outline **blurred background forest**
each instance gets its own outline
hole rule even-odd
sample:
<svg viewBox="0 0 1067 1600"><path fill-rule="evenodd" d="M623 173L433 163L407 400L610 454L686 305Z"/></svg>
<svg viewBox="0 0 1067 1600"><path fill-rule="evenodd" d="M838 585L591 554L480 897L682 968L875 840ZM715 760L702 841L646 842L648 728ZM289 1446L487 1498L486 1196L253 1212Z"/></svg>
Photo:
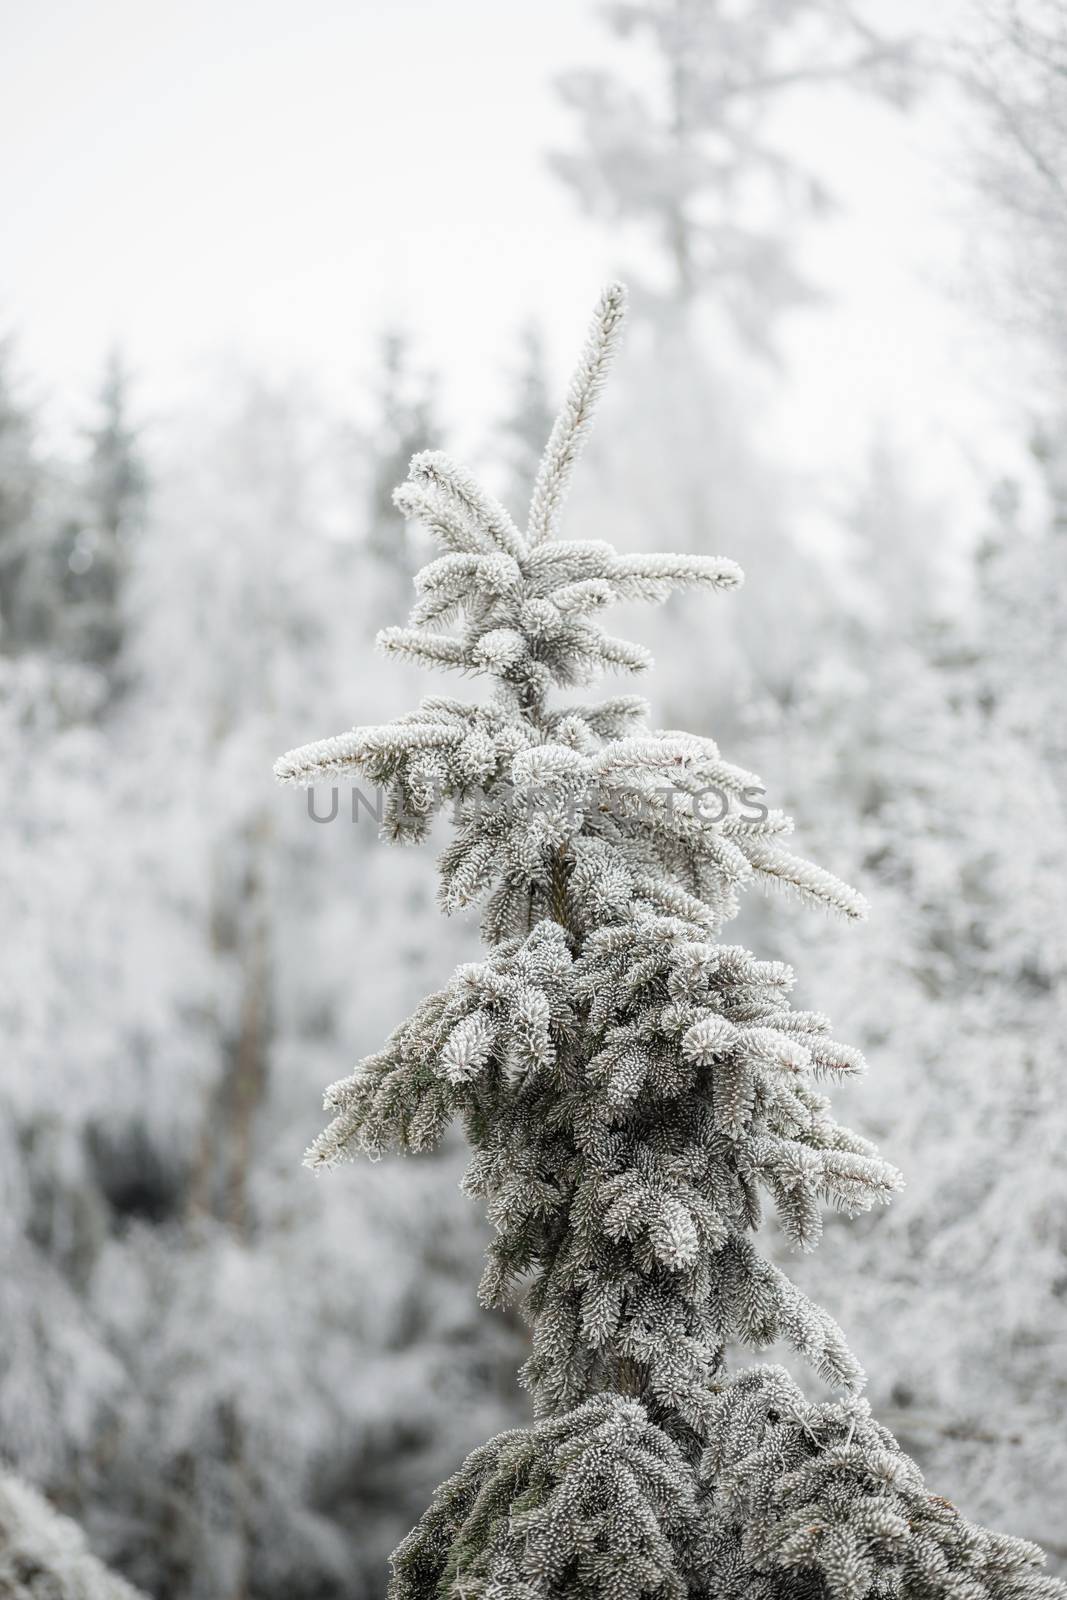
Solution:
<svg viewBox="0 0 1067 1600"><path fill-rule="evenodd" d="M405 709L428 683L372 654L376 628L405 618L417 550L389 501L414 449L456 446L520 515L567 364L601 277L616 271L632 286L633 329L568 518L571 534L734 556L748 574L741 596L713 605L680 600L635 627L658 657L648 688L657 724L711 733L796 816L801 847L869 895L870 924L844 932L782 902L749 909L738 936L807 973L805 992L872 1061L841 1113L906 1171L908 1190L886 1213L829 1227L820 1251L790 1270L840 1321L871 1373L871 1402L941 1492L979 1519L1040 1541L1067 1571L1067 1009L1067 646L1067 319L1067 10L1059 0L914 5L881 0L638 0L608 5L365 4L19 5L2 5L3 188L12 245L0 270L0 774L4 957L0 972L0 1455L82 1525L96 1553L159 1600L362 1600L383 1592L386 1555L471 1446L526 1414L514 1381L524 1334L475 1305L483 1222L457 1189L460 1152L310 1177L299 1158L320 1123L320 1096L475 944L476 926L439 917L428 853L387 851L367 824L314 824L300 796L273 788L270 762L285 747Z"/></svg>

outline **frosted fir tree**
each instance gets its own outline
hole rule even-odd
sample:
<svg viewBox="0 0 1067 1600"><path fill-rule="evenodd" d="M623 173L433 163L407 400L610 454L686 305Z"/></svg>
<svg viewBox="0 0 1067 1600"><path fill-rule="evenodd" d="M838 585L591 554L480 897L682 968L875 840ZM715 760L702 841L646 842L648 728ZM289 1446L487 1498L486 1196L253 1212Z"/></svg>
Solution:
<svg viewBox="0 0 1067 1600"><path fill-rule="evenodd" d="M836 1123L818 1083L861 1070L859 1052L832 1039L824 1016L790 1007L791 970L721 940L746 885L765 880L849 918L864 915L858 894L785 848L788 819L758 802L759 780L724 760L711 739L645 727L646 706L634 696L553 706L547 696L610 669L644 670L647 653L602 631L593 614L617 599L663 600L675 588L733 589L742 575L730 560L704 555L619 556L607 543L556 540L565 496L623 325L624 290L608 287L536 477L526 533L458 467L437 452L417 455L396 504L427 527L447 552L420 573L411 625L381 633L386 651L491 679L484 704L432 696L410 715L292 750L275 765L281 781L300 784L357 772L387 788L386 833L399 841L425 838L439 802L452 803L457 835L441 856L441 906L448 913L482 900L485 959L462 967L326 1098L335 1117L308 1154L317 1167L363 1152L427 1150L458 1117L473 1149L464 1187L485 1200L496 1232L480 1292L486 1306L501 1306L519 1281L534 1337L522 1379L533 1395L537 1422L495 1438L469 1457L394 1555L391 1600L486 1600L873 1597L1062 1597L1035 1546L978 1528L935 1494L860 1398L863 1376L837 1325L756 1247L764 1195L798 1249L817 1244L824 1204L856 1212L888 1199L901 1180L867 1142ZM725 1365L729 1345L759 1350L778 1342L791 1346L839 1396L812 1404L780 1366Z"/></svg>
<svg viewBox="0 0 1067 1600"><path fill-rule="evenodd" d="M409 336L397 328L388 330L381 339L375 391L375 414L368 432L369 473L363 488L364 504L362 509L367 555L379 603L388 606L404 600L418 562L405 537L398 537L391 497L397 475L403 472L412 454L423 447L436 431L434 380L418 368Z"/></svg>
<svg viewBox="0 0 1067 1600"><path fill-rule="evenodd" d="M102 669L117 686L118 662L126 633L125 594L133 545L144 529L148 506L148 477L138 430L131 416L130 377L119 350L110 352L96 399L96 417L85 433L89 454L81 476L76 511L64 528L64 558L60 580L63 614L63 639L67 652Z"/></svg>
<svg viewBox="0 0 1067 1600"><path fill-rule="evenodd" d="M52 567L54 556L51 510L56 486L43 461L37 438L37 420L26 399L11 339L0 339L0 651L8 655L46 647L55 635L56 613Z"/></svg>

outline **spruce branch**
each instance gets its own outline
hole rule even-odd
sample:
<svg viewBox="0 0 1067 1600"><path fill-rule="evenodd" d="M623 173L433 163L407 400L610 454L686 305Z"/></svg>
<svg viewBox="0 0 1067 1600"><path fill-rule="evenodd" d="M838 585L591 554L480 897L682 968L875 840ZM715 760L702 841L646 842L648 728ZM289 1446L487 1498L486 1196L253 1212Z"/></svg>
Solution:
<svg viewBox="0 0 1067 1600"><path fill-rule="evenodd" d="M525 547L522 537L505 508L481 488L469 473L441 452L429 451L414 456L409 474L413 485L427 489L431 501L450 510L465 523L474 537L493 545L515 560L521 560Z"/></svg>
<svg viewBox="0 0 1067 1600"><path fill-rule="evenodd" d="M541 463L531 499L527 537L531 548L557 533L563 503L578 460L588 437L605 381L620 344L626 313L626 289L619 282L607 285L598 302L586 342L567 391L566 401L556 420Z"/></svg>

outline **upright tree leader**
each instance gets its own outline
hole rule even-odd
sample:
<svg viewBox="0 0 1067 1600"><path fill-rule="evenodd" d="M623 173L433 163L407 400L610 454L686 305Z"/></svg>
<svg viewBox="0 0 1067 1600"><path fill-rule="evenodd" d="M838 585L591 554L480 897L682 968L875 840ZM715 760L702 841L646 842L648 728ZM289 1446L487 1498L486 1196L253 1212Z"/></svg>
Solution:
<svg viewBox="0 0 1067 1600"><path fill-rule="evenodd" d="M791 969L720 941L745 886L766 879L851 919L865 915L862 897L782 844L792 825L779 811L756 817L741 801L759 780L725 761L710 738L648 729L638 697L553 706L548 695L612 669L645 670L647 651L604 632L593 616L617 599L660 601L679 588L734 589L743 575L731 561L714 556L621 555L604 542L557 541L562 506L624 323L625 291L608 286L536 477L526 532L462 470L438 452L417 455L396 504L425 525L447 552L419 573L411 624L379 635L384 650L492 680L484 705L431 696L408 716L299 748L275 765L282 782L302 784L355 771L388 788L385 831L398 841L424 838L439 796L453 802L457 834L439 860L444 911L483 901L484 960L463 966L326 1098L335 1117L308 1154L315 1167L363 1152L427 1150L459 1116L474 1152L463 1185L486 1200L495 1235L480 1292L485 1306L500 1306L519 1283L534 1343L522 1373L539 1420L494 1439L470 1455L393 1557L392 1600L684 1600L856 1600L1065 1596L1033 1545L978 1528L935 1494L859 1396L864 1376L835 1322L756 1248L764 1195L797 1249L814 1248L826 1203L853 1213L889 1199L901 1179L868 1142L835 1123L819 1081L862 1070L860 1053L831 1039L826 1017L790 1007ZM761 1349L780 1340L793 1347L839 1398L811 1403L780 1366L726 1366L729 1345ZM716 821L681 802L714 786L736 800Z"/></svg>

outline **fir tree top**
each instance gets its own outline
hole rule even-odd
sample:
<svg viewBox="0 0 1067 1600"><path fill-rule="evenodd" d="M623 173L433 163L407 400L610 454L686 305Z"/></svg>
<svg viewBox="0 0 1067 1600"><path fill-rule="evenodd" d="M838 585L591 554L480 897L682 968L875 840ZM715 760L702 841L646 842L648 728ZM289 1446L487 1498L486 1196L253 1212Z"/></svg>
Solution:
<svg viewBox="0 0 1067 1600"><path fill-rule="evenodd" d="M901 1180L869 1143L836 1123L820 1083L863 1069L859 1052L832 1039L826 1017L791 1006L792 971L719 939L748 883L772 881L848 918L865 914L860 895L784 847L790 820L762 805L759 779L724 760L710 738L646 727L646 704L634 696L552 706L549 690L651 665L642 647L607 634L593 617L618 599L664 600L677 587L736 588L742 573L715 556L621 555L604 542L557 540L563 504L622 330L625 290L607 287L538 471L526 532L462 469L437 452L418 454L396 499L446 550L419 574L411 624L379 635L385 650L491 680L483 704L432 696L406 717L299 748L278 760L277 777L296 784L356 771L388 787L387 834L399 840L423 839L440 802L451 802L457 832L440 859L442 909L483 902L484 960L464 965L326 1098L335 1117L308 1154L313 1166L383 1149L427 1150L458 1117L474 1151L463 1186L486 1201L495 1232L480 1292L486 1306L502 1305L520 1286L534 1346L522 1373L540 1422L476 1450L394 1557L393 1597L731 1596L1052 1595L1033 1547L985 1533L925 1491L919 1473L858 1399L863 1375L840 1330L755 1244L765 1198L798 1250L815 1247L827 1204L852 1213L888 1199ZM728 1346L762 1349L784 1340L841 1396L813 1407L780 1368L725 1368Z"/></svg>

